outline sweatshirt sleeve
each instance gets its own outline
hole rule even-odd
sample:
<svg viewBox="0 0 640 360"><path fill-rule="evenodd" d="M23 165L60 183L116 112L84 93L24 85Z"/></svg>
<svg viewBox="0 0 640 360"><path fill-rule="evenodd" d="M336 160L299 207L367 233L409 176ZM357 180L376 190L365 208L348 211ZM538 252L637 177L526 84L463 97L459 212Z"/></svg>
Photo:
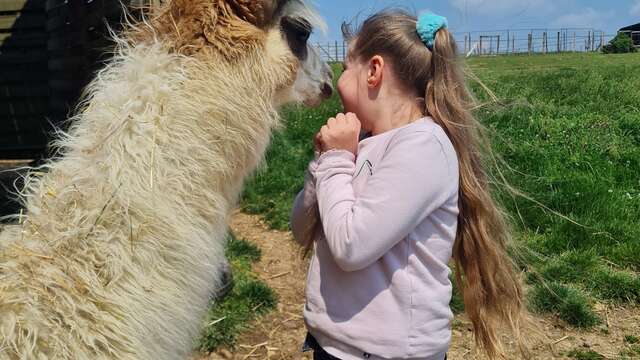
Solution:
<svg viewBox="0 0 640 360"><path fill-rule="evenodd" d="M308 233L309 227L320 219L310 217L317 217L317 210L313 208L317 206L316 190L315 188L316 184L315 173L318 164L317 155L309 164L305 176L304 187L297 195L294 200L290 217L290 226L294 239L299 243L304 246L310 241L307 237L313 235Z"/></svg>
<svg viewBox="0 0 640 360"><path fill-rule="evenodd" d="M438 138L429 131L416 131L405 134L398 134L389 144L388 148L361 192L355 196L352 184L353 175L355 170L354 155L344 150L327 152L320 156L316 173L316 191L322 223L328 246L336 263L345 271L356 271L367 267L379 259L406 236L428 215L443 204L457 188L457 179L453 178L452 159L448 159Z"/></svg>

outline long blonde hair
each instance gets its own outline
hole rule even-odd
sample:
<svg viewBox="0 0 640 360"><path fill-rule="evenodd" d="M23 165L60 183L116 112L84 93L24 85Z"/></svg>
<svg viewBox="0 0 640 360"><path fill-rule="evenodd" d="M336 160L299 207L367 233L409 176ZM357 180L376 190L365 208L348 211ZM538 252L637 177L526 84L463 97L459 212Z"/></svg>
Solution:
<svg viewBox="0 0 640 360"><path fill-rule="evenodd" d="M465 84L463 71L458 58L455 39L445 27L436 32L435 43L430 50L421 40L416 31L416 17L401 10L386 10L369 17L354 33L348 24L343 24L343 33L349 42L353 59L366 60L376 55L380 55L393 64L393 70L409 92L416 95L422 103L424 114L429 116L444 129L456 150L459 162L460 176L458 229L453 249L453 257L456 267L456 281L462 293L466 311L472 323L476 341L491 358L504 355L503 347L498 334L499 325L508 325L525 354L520 328L528 320L521 281L517 274L515 265L508 253L511 234L506 217L491 195L486 160L491 153L491 147L482 126L472 113L473 99Z"/></svg>

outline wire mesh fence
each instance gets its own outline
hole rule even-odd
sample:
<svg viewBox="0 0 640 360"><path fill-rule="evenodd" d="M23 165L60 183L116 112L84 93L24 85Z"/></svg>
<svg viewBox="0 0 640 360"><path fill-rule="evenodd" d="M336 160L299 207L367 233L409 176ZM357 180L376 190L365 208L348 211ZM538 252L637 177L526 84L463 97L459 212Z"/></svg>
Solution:
<svg viewBox="0 0 640 360"><path fill-rule="evenodd" d="M589 28L562 28L560 29L524 29L468 32L453 33L459 50L467 56L482 56L520 54L545 54L569 52L598 52L616 35L608 35L601 31ZM322 43L316 43L315 47L325 60L331 62L343 62L347 52L347 44L342 40Z"/></svg>
<svg viewBox="0 0 640 360"><path fill-rule="evenodd" d="M529 54L542 54L568 52L598 52L613 37L598 30L587 28L562 28L560 29L525 29L458 33L454 34L459 48L467 55Z"/></svg>

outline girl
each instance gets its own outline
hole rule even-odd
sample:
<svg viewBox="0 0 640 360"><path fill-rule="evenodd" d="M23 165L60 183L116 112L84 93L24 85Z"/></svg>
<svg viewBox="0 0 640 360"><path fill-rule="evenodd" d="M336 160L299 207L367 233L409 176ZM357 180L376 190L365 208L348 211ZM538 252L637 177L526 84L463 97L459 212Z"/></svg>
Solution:
<svg viewBox="0 0 640 360"><path fill-rule="evenodd" d="M354 36L346 25L342 29L349 43L349 52L337 88L346 112L328 120L316 137L316 158L310 163L304 188L295 200L291 220L294 237L302 243L315 244L308 276L304 316L309 334L305 345L314 349L314 359L444 359L450 342L452 313L449 307L452 293L448 263L452 255L458 270L456 276L477 341L491 358L503 354L496 327L501 323L508 325L519 341L519 328L524 317L522 288L506 249L509 235L502 213L492 198L481 152L489 150L481 135L481 126L469 111L471 101L458 65L454 39L446 28L446 19L427 13L418 19L401 11L389 10L374 15L365 21ZM358 142L360 130L371 135Z"/></svg>

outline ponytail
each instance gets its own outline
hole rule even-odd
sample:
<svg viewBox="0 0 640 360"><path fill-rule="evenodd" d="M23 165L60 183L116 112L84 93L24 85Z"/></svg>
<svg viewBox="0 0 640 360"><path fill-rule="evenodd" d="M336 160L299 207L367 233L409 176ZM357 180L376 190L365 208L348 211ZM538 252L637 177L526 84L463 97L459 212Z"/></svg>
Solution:
<svg viewBox="0 0 640 360"><path fill-rule="evenodd" d="M471 321L476 339L491 358L504 354L497 332L499 323L505 324L510 328L517 340L521 340L520 329L526 316L523 292L521 282L515 272L516 268L507 251L511 236L504 215L492 198L487 175L481 154L491 154L491 149L480 124L470 112L471 97L464 84L464 79L459 66L454 39L446 28L437 32L432 52L430 71L431 75L426 87L425 98L426 112L445 130L458 154L460 171L458 230L453 249L453 257L456 267L456 282L462 293L466 311ZM523 351L522 341L518 341Z"/></svg>

